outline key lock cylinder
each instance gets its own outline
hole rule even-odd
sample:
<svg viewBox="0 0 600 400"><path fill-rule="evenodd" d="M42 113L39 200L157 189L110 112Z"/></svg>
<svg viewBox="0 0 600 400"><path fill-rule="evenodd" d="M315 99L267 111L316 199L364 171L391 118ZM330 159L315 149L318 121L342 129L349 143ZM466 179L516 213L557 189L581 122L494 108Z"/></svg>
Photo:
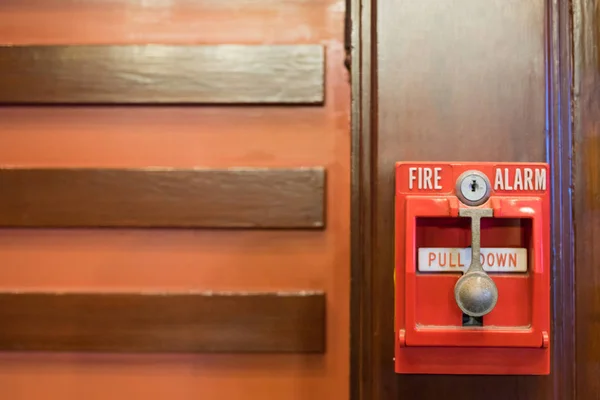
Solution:
<svg viewBox="0 0 600 400"><path fill-rule="evenodd" d="M456 191L458 199L468 207L459 209L459 217L471 217L471 263L463 275L456 283L454 290L455 300L460 309L467 315L471 317L481 317L491 312L494 308L498 299L498 290L492 278L484 270L480 258L481 217L493 217L493 208L483 208L477 207L483 204L489 199L491 192L491 185L486 175L476 170L469 170L460 175L456 183Z"/></svg>

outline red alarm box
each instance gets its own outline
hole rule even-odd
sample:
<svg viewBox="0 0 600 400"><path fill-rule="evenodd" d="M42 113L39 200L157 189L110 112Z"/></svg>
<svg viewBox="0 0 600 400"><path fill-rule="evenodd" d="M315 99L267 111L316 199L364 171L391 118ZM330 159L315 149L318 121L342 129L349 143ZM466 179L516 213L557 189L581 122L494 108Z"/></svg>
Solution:
<svg viewBox="0 0 600 400"><path fill-rule="evenodd" d="M543 163L470 163L398 162L396 167L395 216L395 369L398 374L499 374L544 375L550 372L550 238L549 167Z"/></svg>

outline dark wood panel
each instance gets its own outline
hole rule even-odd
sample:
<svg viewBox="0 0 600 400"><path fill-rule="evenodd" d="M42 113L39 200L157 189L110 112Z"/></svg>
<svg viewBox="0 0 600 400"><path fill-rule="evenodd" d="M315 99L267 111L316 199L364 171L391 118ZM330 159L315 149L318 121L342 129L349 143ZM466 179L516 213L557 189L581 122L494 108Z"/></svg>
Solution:
<svg viewBox="0 0 600 400"><path fill-rule="evenodd" d="M377 132L375 139L376 159L372 161L378 174L374 185L373 204L377 211L374 217L373 287L377 288L373 298L374 332L391 332L372 339L376 347L373 374L381 377L376 383L374 398L408 398L433 399L444 393L447 399L480 400L483 392L487 400L546 400L551 397L551 387L545 377L395 375L393 368L393 319L388 315L393 309L393 282L389 265L394 265L393 219L389 217L394 215L394 161L545 161L545 1L539 0L522 2L461 0L450 3L436 0L405 1L400 8L397 3L378 0L379 13L377 72L379 78Z"/></svg>
<svg viewBox="0 0 600 400"><path fill-rule="evenodd" d="M574 149L575 171L574 194L576 253L576 289L577 319L576 323L577 373L577 400L597 400L600 395L600 318L600 230L600 3L592 0L574 0L573 5L573 34L574 96L573 103L574 125Z"/></svg>
<svg viewBox="0 0 600 400"><path fill-rule="evenodd" d="M571 100L572 86L572 40L570 20L571 15L570 2L553 0L548 2L549 22L548 36L549 62L548 124L549 129L547 155L551 168L551 199L552 218L551 225L552 245L551 249L552 263L552 286L553 310L552 321L553 327L551 357L553 400L573 400L578 399L575 389L576 376L575 359L575 328L576 314L575 297L574 238L572 189L573 183L572 145L573 141L572 128Z"/></svg>
<svg viewBox="0 0 600 400"><path fill-rule="evenodd" d="M564 84L555 68L560 62L546 64L547 49L557 25L568 26L568 9L557 2L538 0L525 2L497 0L482 2L476 0L400 2L354 0L353 5L353 175L352 270L353 274L352 347L352 395L357 400L410 398L437 399L442 392L447 399L521 399L526 400L568 399L569 376L557 377L557 372L568 371L569 359L559 360L554 355L552 376L483 376L399 375L394 372L393 282L394 246L393 224L394 162L399 161L551 161L554 181L567 189L570 159L562 146L568 143L568 120L557 119L550 128L546 125L547 111L569 112L559 93L546 93L548 74L553 75L552 82L563 88ZM561 333L552 343L558 355L565 356L561 344L567 341L569 318L553 318ZM568 300L571 281L554 281L554 299ZM569 227L553 227L554 245L569 245ZM553 272L569 266L569 248L554 254ZM554 219L569 221L569 204L562 203L563 209L554 208ZM561 152L557 158L546 154L546 148L552 146ZM569 278L569 271L560 271L562 277ZM570 309L568 301L558 312ZM567 197L554 193L554 199ZM550 97L556 104L545 103Z"/></svg>
<svg viewBox="0 0 600 400"><path fill-rule="evenodd" d="M184 170L155 168L143 169L22 169L0 168L0 227L168 227L193 228L323 228L325 223L325 170L321 168L270 169L251 168L211 169L194 169Z"/></svg>
<svg viewBox="0 0 600 400"><path fill-rule="evenodd" d="M14 293L0 293L0 318L2 325L0 332L0 351L67 351L100 352L204 352L252 353L261 352L290 353L323 353L325 348L325 295L319 292L277 293L206 293L174 294L162 293L150 294Z"/></svg>
<svg viewBox="0 0 600 400"><path fill-rule="evenodd" d="M319 104L324 100L324 50L322 45L226 45L204 46L132 45L115 46L90 45L72 46L0 46L0 104L141 104L237 103L290 104L296 103Z"/></svg>

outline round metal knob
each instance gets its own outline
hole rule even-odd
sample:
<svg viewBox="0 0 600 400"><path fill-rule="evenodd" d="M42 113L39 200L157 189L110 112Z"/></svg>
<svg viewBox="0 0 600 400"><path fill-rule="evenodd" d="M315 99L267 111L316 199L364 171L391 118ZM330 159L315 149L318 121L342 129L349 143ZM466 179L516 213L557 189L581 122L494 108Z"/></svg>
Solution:
<svg viewBox="0 0 600 400"><path fill-rule="evenodd" d="M495 306L498 299L498 291L494 282L487 273L478 270L464 274L458 281L455 286L455 297L457 304L462 311L466 314L473 317L480 317L489 313Z"/></svg>

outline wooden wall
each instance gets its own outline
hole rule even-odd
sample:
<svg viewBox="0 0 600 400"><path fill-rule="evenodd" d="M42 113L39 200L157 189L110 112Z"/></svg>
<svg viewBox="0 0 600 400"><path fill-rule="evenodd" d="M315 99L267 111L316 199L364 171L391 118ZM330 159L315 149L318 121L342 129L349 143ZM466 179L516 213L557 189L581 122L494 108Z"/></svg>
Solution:
<svg viewBox="0 0 600 400"><path fill-rule="evenodd" d="M352 339L352 394L356 400L429 399L518 399L537 400L598 399L593 376L597 376L597 329L597 292L597 255L592 244L595 219L593 212L597 173L590 173L598 143L594 141L594 124L597 114L597 82L596 46L598 29L588 12L598 13L598 1L495 0L415 1L355 0L352 5L355 51L352 62L353 94L360 98L353 103L353 116L361 123L353 125L353 174L352 273L353 278ZM415 375L394 373L392 356L394 352L393 320L390 316L394 298L393 273L394 253L393 201L394 163L398 161L489 161L549 162L551 168L552 192L552 315L551 374L547 376ZM571 153L573 119L570 97L578 94L573 88L572 59L572 27L582 30L580 42L585 44L586 81L582 79L581 116L586 122L585 135L575 136L575 145L587 150L587 158ZM577 243L586 249L576 255L583 264L573 263L573 155L581 172L575 174L575 181L584 180L575 195ZM576 21L569 7L584 3L588 11L585 24ZM585 207L577 209L581 190L587 190ZM575 348L577 348L577 372L575 366Z"/></svg>
<svg viewBox="0 0 600 400"><path fill-rule="evenodd" d="M573 339L576 344L576 362L574 366L576 384L574 398L585 400L597 399L600 395L600 305L600 249L598 245L600 238L600 2L592 0L578 0L573 2L573 100L572 105L573 119L574 201L576 288L576 334Z"/></svg>
<svg viewBox="0 0 600 400"><path fill-rule="evenodd" d="M0 334L0 385L4 397L14 399L181 399L188 398L225 399L348 399L349 353L349 273L350 89L344 62L344 0L174 0L4 0L0 5L0 187L0 313L3 327Z"/></svg>
<svg viewBox="0 0 600 400"><path fill-rule="evenodd" d="M596 400L600 398L600 252L598 244L600 219L600 2L596 0L503 0L411 1L353 0L352 9L354 54L352 60L354 107L353 141L352 302L352 398L357 400L410 398L429 399L451 399ZM507 161L545 161L550 164L552 196L551 233L552 239L552 305L551 372L549 376L394 375L391 357L393 350L392 322L387 311L393 306L393 279L390 266L393 262L393 243L391 233L393 162L406 160Z"/></svg>

